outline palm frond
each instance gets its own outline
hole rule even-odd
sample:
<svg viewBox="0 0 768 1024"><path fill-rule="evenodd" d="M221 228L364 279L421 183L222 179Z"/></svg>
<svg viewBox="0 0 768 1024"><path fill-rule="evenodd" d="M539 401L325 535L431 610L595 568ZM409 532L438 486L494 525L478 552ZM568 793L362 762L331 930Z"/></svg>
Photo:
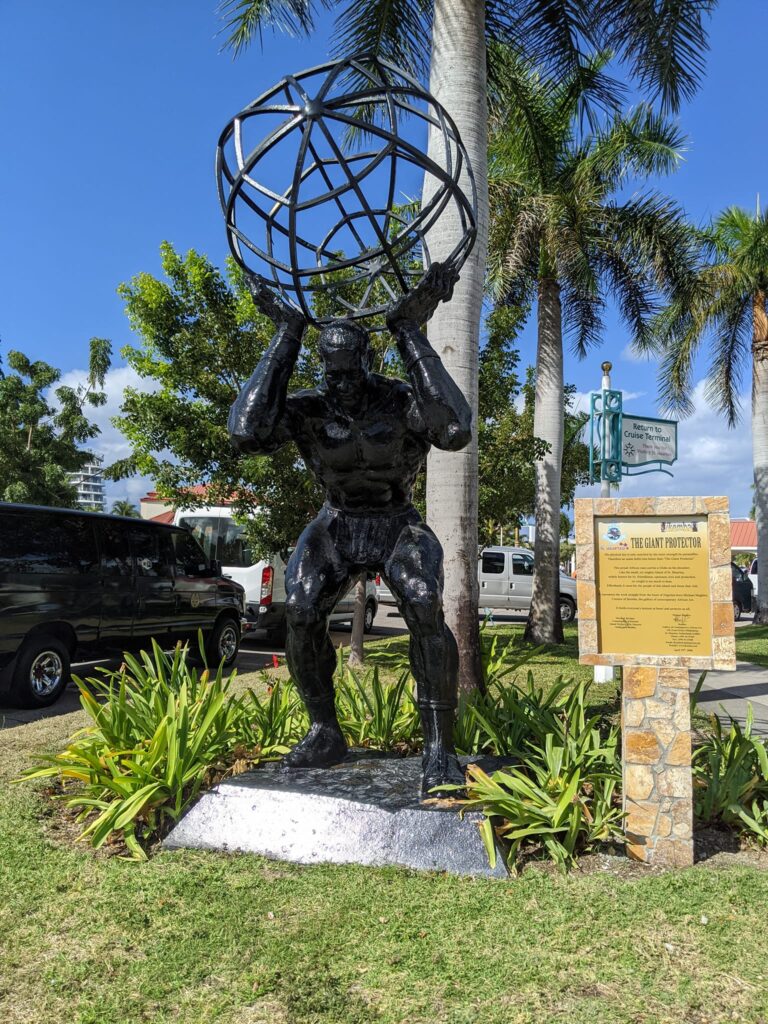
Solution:
<svg viewBox="0 0 768 1024"><path fill-rule="evenodd" d="M715 9L718 0L603 0L598 6L600 22L598 33L602 45L614 49L627 63L631 73L638 81L641 89L660 99L664 113L677 111L683 101L691 98L704 74L708 43L707 18Z"/></svg>
<svg viewBox="0 0 768 1024"><path fill-rule="evenodd" d="M339 14L336 23L336 36L333 52L338 57L356 53L379 56L410 72L422 81L428 79L431 44L431 1L423 0L352 0Z"/></svg>
<svg viewBox="0 0 768 1024"><path fill-rule="evenodd" d="M745 363L750 358L752 325L752 296L744 295L740 302L727 304L713 326L715 341L712 364L705 388L705 396L712 405L726 416L729 426L734 426L740 417L739 392Z"/></svg>
<svg viewBox="0 0 768 1024"><path fill-rule="evenodd" d="M236 56L246 49L256 37L263 44L263 31L266 26L293 36L308 35L313 30L316 4L311 0L220 0L218 11L224 21L223 32L227 33L225 47L232 50ZM330 2L323 1L323 6L331 6Z"/></svg>
<svg viewBox="0 0 768 1024"><path fill-rule="evenodd" d="M682 101L694 93L703 75L708 42L707 19L716 6L716 0L600 0L533 0L512 4L505 0L487 0L487 21L495 37L507 41L534 63L540 64L554 78L564 78L584 63L587 54L602 51L612 51L626 64L642 90L661 100L663 112L678 111Z"/></svg>
<svg viewBox="0 0 768 1024"><path fill-rule="evenodd" d="M666 175L677 169L686 147L686 137L677 124L667 119L647 105L643 104L626 115L617 115L609 125L587 141L589 156L580 164L580 173L594 175L612 190L617 188L630 176L640 178Z"/></svg>

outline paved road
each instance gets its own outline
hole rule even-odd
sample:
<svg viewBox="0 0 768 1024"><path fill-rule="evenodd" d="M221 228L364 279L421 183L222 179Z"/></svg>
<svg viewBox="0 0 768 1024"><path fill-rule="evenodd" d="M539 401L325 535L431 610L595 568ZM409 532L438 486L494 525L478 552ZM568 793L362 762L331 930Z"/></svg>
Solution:
<svg viewBox="0 0 768 1024"><path fill-rule="evenodd" d="M10 728L43 718L49 718L70 713L80 709L78 690L71 683L65 693L53 707L41 710L22 710L0 706L0 728ZM284 648L271 645L265 640L246 638L243 642L236 664L239 674L254 672L272 665L272 654L284 657ZM371 638L400 634L406 630L405 623L391 606L380 605ZM115 668L119 665L119 659L78 663L73 665L73 672L81 677L95 674L94 670L99 665ZM350 644L351 627L340 623L330 634L335 646Z"/></svg>
<svg viewBox="0 0 768 1024"><path fill-rule="evenodd" d="M717 714L725 724L730 716L743 725L746 720L748 703L752 705L755 732L764 735L768 735L768 668L744 662L738 662L736 672L709 672L698 698L698 704L703 710ZM700 674L691 672L691 690L695 686Z"/></svg>
<svg viewBox="0 0 768 1024"><path fill-rule="evenodd" d="M719 714L725 721L729 715L744 724L748 701L752 704L756 732L768 735L768 669L746 663L738 663L736 672L709 672L697 702L704 710ZM10 728L44 717L53 717L79 710L78 692L74 686L70 686L62 698L51 708L40 711L25 711L0 707L0 728ZM245 639L238 658L237 667L240 674L259 670L272 664L272 655L284 656L284 650L259 640ZM406 629L404 621L392 606L380 605L374 624L372 638L403 633ZM339 625L331 634L334 645L350 643L350 626ZM77 675L90 675L97 664L116 666L117 662L102 662L76 664L73 668ZM506 616L494 615L495 622L522 622L526 616ZM696 684L700 673L691 673L691 690Z"/></svg>

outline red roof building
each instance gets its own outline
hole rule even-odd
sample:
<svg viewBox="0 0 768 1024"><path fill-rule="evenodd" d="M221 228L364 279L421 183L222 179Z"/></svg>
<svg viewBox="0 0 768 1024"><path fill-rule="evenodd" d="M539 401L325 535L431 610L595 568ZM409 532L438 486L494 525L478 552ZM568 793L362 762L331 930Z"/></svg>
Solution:
<svg viewBox="0 0 768 1024"><path fill-rule="evenodd" d="M732 551L757 551L757 546L756 523L752 520L742 520L736 519L731 521L731 545Z"/></svg>

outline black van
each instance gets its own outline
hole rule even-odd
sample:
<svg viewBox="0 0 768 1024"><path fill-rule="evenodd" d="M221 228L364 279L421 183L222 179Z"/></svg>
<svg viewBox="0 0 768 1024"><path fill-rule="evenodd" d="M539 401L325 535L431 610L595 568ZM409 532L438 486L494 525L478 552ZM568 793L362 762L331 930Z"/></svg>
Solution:
<svg viewBox="0 0 768 1024"><path fill-rule="evenodd" d="M209 663L231 665L237 656L244 608L243 587L224 577L216 563L209 562L197 541L184 529L123 517L61 509L0 503L0 702L31 708L51 705L61 696L68 682L70 662L76 652L91 656L138 646L154 636L163 647L179 640L195 640L202 629Z"/></svg>

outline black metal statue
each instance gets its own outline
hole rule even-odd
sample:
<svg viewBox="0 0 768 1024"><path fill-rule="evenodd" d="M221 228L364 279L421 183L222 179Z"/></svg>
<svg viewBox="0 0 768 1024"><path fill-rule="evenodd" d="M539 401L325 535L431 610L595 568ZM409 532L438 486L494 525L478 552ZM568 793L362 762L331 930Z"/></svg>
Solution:
<svg viewBox="0 0 768 1024"><path fill-rule="evenodd" d="M306 737L284 758L287 767L328 766L343 760L347 747L335 714L333 680L335 653L328 632L329 613L361 570L382 573L411 632L410 655L424 732L423 793L465 781L451 740L457 698L457 649L454 637L445 624L442 607L442 547L411 503L413 483L431 445L455 451L467 446L472 432L470 407L418 326L428 320L440 302L450 300L457 271L435 262L418 286L394 303L387 312L387 323L406 367L409 383L372 373L368 333L358 324L343 319L323 328L318 341L325 380L319 387L288 394L288 382L299 353L306 322L303 315L255 277L249 279L255 305L278 327L275 336L231 410L228 427L234 445L245 453L269 454L292 439L326 492L326 501L316 519L304 530L286 568L287 662L309 712L311 725Z"/></svg>

